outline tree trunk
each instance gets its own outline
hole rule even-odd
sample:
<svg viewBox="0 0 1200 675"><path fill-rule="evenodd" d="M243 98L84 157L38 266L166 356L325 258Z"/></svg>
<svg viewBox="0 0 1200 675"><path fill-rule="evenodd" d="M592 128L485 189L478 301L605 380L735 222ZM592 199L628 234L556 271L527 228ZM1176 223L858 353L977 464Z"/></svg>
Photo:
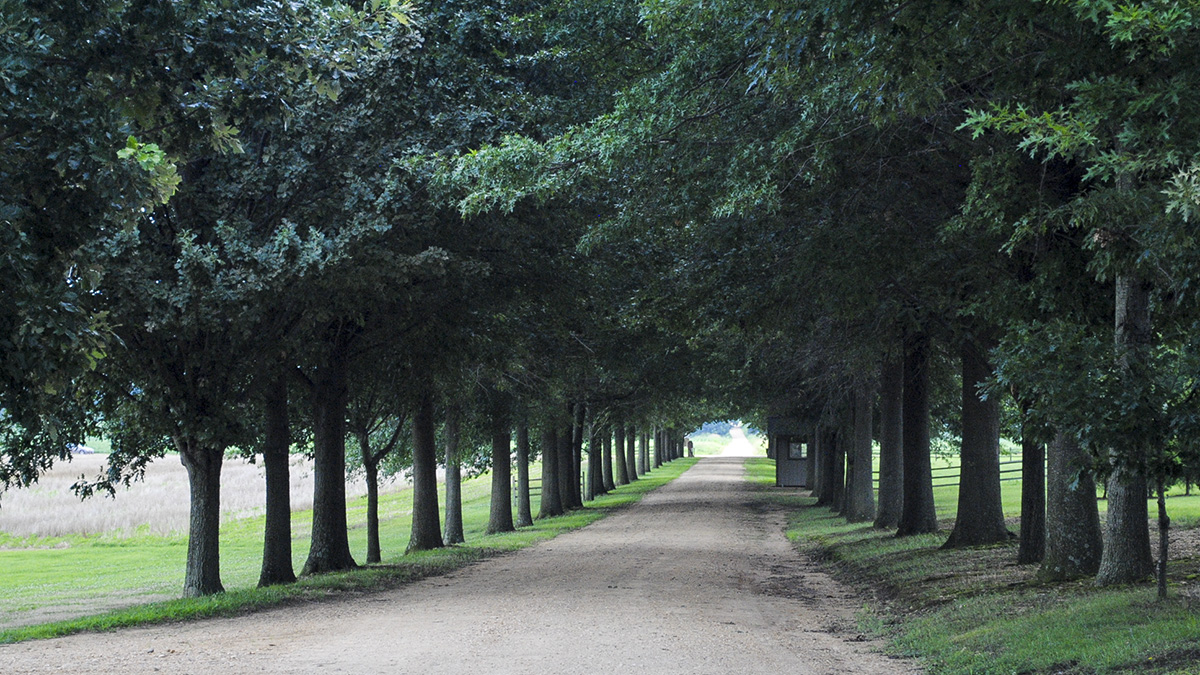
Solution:
<svg viewBox="0 0 1200 675"><path fill-rule="evenodd" d="M381 562L381 550L379 538L378 491L378 462L372 460L368 457L364 465L367 487L367 553L366 562L369 564Z"/></svg>
<svg viewBox="0 0 1200 675"><path fill-rule="evenodd" d="M929 358L930 344L928 336L922 333L906 335L904 367L902 424L903 428L903 505L896 535L903 536L938 532L938 524L933 496L929 428Z"/></svg>
<svg viewBox="0 0 1200 675"><path fill-rule="evenodd" d="M190 511L188 544L183 597L199 597L224 592L220 577L219 532L220 522L220 478L224 449L205 447L191 440L177 437L174 441L187 472L190 491Z"/></svg>
<svg viewBox="0 0 1200 675"><path fill-rule="evenodd" d="M559 461L560 457L558 435L553 423L546 423L542 431L542 474L539 518L544 518L562 515L564 511L560 493Z"/></svg>
<svg viewBox="0 0 1200 675"><path fill-rule="evenodd" d="M1048 465L1045 554L1038 573L1039 578L1049 581L1059 581L1094 575L1099 567L1102 550L1102 537L1096 501L1096 488L1089 464L1090 460L1074 436L1059 432L1048 448Z"/></svg>
<svg viewBox="0 0 1200 675"><path fill-rule="evenodd" d="M625 444L625 428L623 424L618 423L614 428L615 438L613 443L614 447L615 476L614 487L630 483L629 468L626 461Z"/></svg>
<svg viewBox="0 0 1200 675"><path fill-rule="evenodd" d="M372 447L369 432L364 428L354 430L356 436L364 469L367 489L367 555L366 562L369 564L381 562L381 550L379 538L378 493L378 466L384 455L377 455Z"/></svg>
<svg viewBox="0 0 1200 675"><path fill-rule="evenodd" d="M874 526L883 529L890 529L898 526L903 504L903 465L902 444L903 422L902 411L903 389L903 361L898 358L888 358L881 371L880 414L880 473L878 505Z"/></svg>
<svg viewBox="0 0 1200 675"><path fill-rule="evenodd" d="M613 435L611 427L605 426L602 430L601 440L602 438L602 477L605 493L609 492L615 489L615 484L613 472Z"/></svg>
<svg viewBox="0 0 1200 675"><path fill-rule="evenodd" d="M281 371L268 385L264 402L265 418L265 432L263 446L263 456L265 472L266 501L263 557L258 586L263 587L278 584L291 583L296 580L292 561L290 493L290 435L288 415L288 394L286 374Z"/></svg>
<svg viewBox="0 0 1200 675"><path fill-rule="evenodd" d="M573 474L572 478L573 502L573 507L582 507L582 454L586 417L586 406L581 403L576 405L574 423L572 430L572 440L571 453L573 460Z"/></svg>
<svg viewBox="0 0 1200 675"><path fill-rule="evenodd" d="M447 413L445 424L445 445L444 449L445 473L445 493L446 497L445 516L443 528L443 543L448 546L465 542L462 512L461 481L461 459L459 455L461 412L457 406L451 406Z"/></svg>
<svg viewBox="0 0 1200 675"><path fill-rule="evenodd" d="M819 426L815 426L812 436L812 443L809 449L809 454L813 459L809 464L812 470L808 477L811 494L816 500L815 505L825 505L824 491L825 483L824 477L827 459L824 454L824 444L823 429Z"/></svg>
<svg viewBox="0 0 1200 675"><path fill-rule="evenodd" d="M992 375L992 369L987 360L985 352L970 342L964 342L962 349L962 425L960 482L955 526L943 547L950 548L986 545L1006 540L1009 535L1005 525L1000 485L999 448L1000 406L995 396L982 399L977 388Z"/></svg>
<svg viewBox="0 0 1200 675"><path fill-rule="evenodd" d="M876 515L873 482L873 411L876 392L874 380L866 383L859 383L855 388L853 441L851 450L853 455L853 472L848 492L844 517L850 522L865 522L872 521Z"/></svg>
<svg viewBox="0 0 1200 675"><path fill-rule="evenodd" d="M557 437L559 458L558 465L558 478L559 492L564 512L581 505L575 503L576 496L575 492L576 488L573 483L578 484L578 476L576 472L573 454L573 425L566 425Z"/></svg>
<svg viewBox="0 0 1200 675"><path fill-rule="evenodd" d="M817 431L818 437L817 449L820 454L818 461L818 498L815 506L828 506L832 504L833 497L834 471L834 462L833 433L827 426L820 426ZM777 448L776 452L778 457L779 450Z"/></svg>
<svg viewBox="0 0 1200 675"><path fill-rule="evenodd" d="M818 442L816 433L811 433L805 438L808 445L808 449L806 457L806 477L805 486L809 489L812 496L817 496L816 486L818 485L817 477L819 469L819 465L817 455Z"/></svg>
<svg viewBox="0 0 1200 675"><path fill-rule="evenodd" d="M1123 465L1114 456L1112 460L1113 470L1107 484L1108 509L1104 549L1095 584L1102 586L1140 581L1151 574L1154 568L1150 547L1147 500L1148 488L1146 478ZM1151 343L1150 302L1150 285L1133 275L1123 275L1116 278L1114 339L1121 356L1120 367L1126 377L1137 377L1134 366L1142 360Z"/></svg>
<svg viewBox="0 0 1200 675"><path fill-rule="evenodd" d="M636 454L636 434L634 426L630 426L625 429L626 448L625 451L625 462L627 469L628 482L632 482L638 480L638 472Z"/></svg>
<svg viewBox="0 0 1200 675"><path fill-rule="evenodd" d="M413 499L412 522L408 552L440 548L444 546L440 531L436 468L437 462L433 397L431 392L423 391L413 417L413 464L412 468L413 486Z"/></svg>
<svg viewBox="0 0 1200 675"><path fill-rule="evenodd" d="M533 523L530 501L529 461L530 451L529 429L527 422L521 421L517 426L517 518L516 527L530 527Z"/></svg>
<svg viewBox="0 0 1200 675"><path fill-rule="evenodd" d="M649 437L649 433L643 430L639 435L638 473L643 476L650 471L649 446L650 441Z"/></svg>
<svg viewBox="0 0 1200 675"><path fill-rule="evenodd" d="M334 346L326 364L317 371L312 392L313 420L314 491L312 529L309 554L302 573L307 575L355 568L356 564L350 553L346 512L345 479L345 448L347 401L346 365L343 348Z"/></svg>
<svg viewBox="0 0 1200 675"><path fill-rule="evenodd" d="M586 480L587 484L587 497L592 499L606 492L601 475L602 469L600 429L594 424L589 435L587 474Z"/></svg>
<svg viewBox="0 0 1200 675"><path fill-rule="evenodd" d="M501 410L493 412L492 421L492 476L489 521L486 532L490 534L515 530L512 514L511 473L511 428L505 411Z"/></svg>
<svg viewBox="0 0 1200 675"><path fill-rule="evenodd" d="M1169 541L1170 519L1167 512L1165 497L1166 486L1161 476L1156 482L1159 542L1159 556L1156 567L1157 581L1157 599L1162 600L1167 599L1167 563L1169 559Z"/></svg>
<svg viewBox="0 0 1200 675"><path fill-rule="evenodd" d="M1045 554L1046 528L1046 497L1045 448L1043 444L1034 438L1028 419L1030 404L1022 400L1021 404L1022 414L1022 494L1019 543L1017 560L1019 564L1029 564L1041 562Z"/></svg>
<svg viewBox="0 0 1200 675"><path fill-rule="evenodd" d="M1103 551L1095 582L1099 586L1131 583L1143 581L1154 572L1154 563L1150 548L1149 537L1147 496L1148 490L1146 478L1120 467L1115 467L1107 485L1108 506Z"/></svg>
<svg viewBox="0 0 1200 675"><path fill-rule="evenodd" d="M846 502L846 487L849 469L847 465L847 449L851 442L846 426L842 424L834 436L832 462L832 477L834 482L831 486L831 510L839 514L844 510Z"/></svg>

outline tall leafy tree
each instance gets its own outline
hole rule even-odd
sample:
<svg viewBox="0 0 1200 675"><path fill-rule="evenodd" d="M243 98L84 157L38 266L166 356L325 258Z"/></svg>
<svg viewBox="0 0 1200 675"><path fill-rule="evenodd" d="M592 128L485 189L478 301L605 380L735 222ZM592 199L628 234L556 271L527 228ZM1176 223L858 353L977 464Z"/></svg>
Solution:
<svg viewBox="0 0 1200 675"><path fill-rule="evenodd" d="M93 238L85 249L103 272L95 292L88 297L89 309L111 316L120 347L110 350L90 381L97 389L115 449L103 487L137 470L171 445L188 469L192 505L185 595L202 595L220 591L218 528L220 471L226 447L251 441L246 411L250 401L250 367L278 335L255 334L266 315L270 290L310 262L313 249L305 246L255 190L273 171L261 162L271 133L320 106L334 95L326 80L366 54L371 37L387 30L387 22L372 13L313 3L245 7L231 13L214 2L188 7L130 5L129 31L113 30L114 38L145 50L154 65L144 75L151 82L162 81L159 103L135 117L135 130L163 135L153 147L132 134L119 156L147 164L167 176L178 163L179 190L170 200L140 211L134 226ZM271 54L270 45L280 43L303 45L289 54ZM248 153L236 121L260 144Z"/></svg>

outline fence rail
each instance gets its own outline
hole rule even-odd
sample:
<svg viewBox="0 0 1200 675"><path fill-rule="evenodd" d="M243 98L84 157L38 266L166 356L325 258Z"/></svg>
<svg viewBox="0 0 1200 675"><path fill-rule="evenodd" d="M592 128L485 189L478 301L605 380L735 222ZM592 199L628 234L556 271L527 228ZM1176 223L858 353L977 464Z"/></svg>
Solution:
<svg viewBox="0 0 1200 675"><path fill-rule="evenodd" d="M529 495L531 502L535 496L540 498L542 488L541 487L542 481L540 477L536 477L530 476L529 481ZM518 482L514 476L512 483L512 488L511 492L514 507L517 506L519 497L518 486Z"/></svg>
<svg viewBox="0 0 1200 675"><path fill-rule="evenodd" d="M936 467L932 468L933 488L947 487L958 487L961 470L959 466L949 466L947 467ZM1022 458L1000 461L1000 482L1021 480L1021 470ZM873 470L873 482L877 488L879 481L878 459L876 455ZM1015 475L1005 476L1005 474L1017 474Z"/></svg>

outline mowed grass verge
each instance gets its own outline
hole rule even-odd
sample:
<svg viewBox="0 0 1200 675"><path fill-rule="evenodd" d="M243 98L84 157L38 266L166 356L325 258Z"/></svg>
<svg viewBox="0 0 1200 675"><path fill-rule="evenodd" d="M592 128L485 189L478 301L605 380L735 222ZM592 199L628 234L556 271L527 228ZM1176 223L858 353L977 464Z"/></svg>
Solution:
<svg viewBox="0 0 1200 675"><path fill-rule="evenodd" d="M490 497L490 473L463 483L463 513L466 544L404 556L411 523L411 490L380 496L381 542L385 562L350 571L306 577L291 585L255 589L260 566L264 520L261 516L236 520L221 527L222 579L228 592L204 598L180 599L186 549L186 537L145 535L130 537L105 536L28 539L0 538L0 619L12 626L0 632L0 643L61 636L74 633L214 616L227 616L283 604L391 588L406 582L451 571L481 559L522 548L590 524L615 509L637 502L643 495L675 479L695 463L696 459L680 459L654 470L637 481L598 498L564 516L538 520L532 525L507 534L485 535ZM297 571L301 568L308 551L312 511L293 512L293 555ZM365 559L365 498L348 504L352 549L357 560ZM70 619L41 621L27 625L41 617L53 617L60 614L73 615ZM101 612L115 603L121 607Z"/></svg>
<svg viewBox="0 0 1200 675"><path fill-rule="evenodd" d="M941 550L953 520L944 520L941 534L897 538L890 532L848 523L825 508L813 507L814 500L793 489L774 489L774 461L755 457L746 463L748 479L766 488L759 494L789 510L789 536L802 550L824 559L842 581L873 599L859 615L862 630L889 639L889 654L921 658L930 673L961 675L1064 673L1074 675L1107 673L1200 674L1200 558L1193 553L1170 562L1171 598L1157 603L1153 584L1097 590L1089 581L1047 584L1035 579L1036 565L1017 566L1015 540L990 547L960 550ZM1191 498L1175 498L1172 506L1184 521L1197 522ZM953 515L953 504L943 503L957 493L937 495L939 516ZM1005 483L1005 504L1013 501L1008 492L1019 489L1019 483Z"/></svg>

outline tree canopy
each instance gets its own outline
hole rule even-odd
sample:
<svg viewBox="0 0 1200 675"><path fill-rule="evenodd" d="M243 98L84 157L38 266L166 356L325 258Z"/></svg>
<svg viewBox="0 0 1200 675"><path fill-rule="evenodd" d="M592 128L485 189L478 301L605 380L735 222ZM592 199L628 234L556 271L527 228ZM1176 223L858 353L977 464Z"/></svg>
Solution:
<svg viewBox="0 0 1200 675"><path fill-rule="evenodd" d="M289 393L319 473L310 573L353 566L345 542L345 436L354 432L370 466L372 430L393 446L411 424L413 471L432 476L436 426L463 406L493 447L478 457L502 475L507 433L532 423L555 467L577 473L585 425L598 440L609 425L676 430L716 418L794 415L826 430L831 463L870 446L876 397L887 376L908 382L906 452L928 459L929 434L960 444L965 457L996 455L1000 430L1063 450L1087 449L1097 476L1158 488L1196 471L1196 247L1192 227L1200 201L1196 3L1010 0L758 3L667 0L402 3L397 0L155 3L0 0L0 85L8 95L0 117L0 482L25 486L88 434L103 432L115 441L110 471L82 489L110 488L169 450L209 478L192 482L194 508L205 508L227 448L253 453L269 434L267 391ZM918 481L901 521L934 527ZM848 517L871 519L852 465L838 484L860 497ZM188 592L219 591L219 576L197 567ZM950 540L970 542L977 526L962 521ZM985 466L963 483L991 485L994 471ZM986 537L1005 536L993 508Z"/></svg>

